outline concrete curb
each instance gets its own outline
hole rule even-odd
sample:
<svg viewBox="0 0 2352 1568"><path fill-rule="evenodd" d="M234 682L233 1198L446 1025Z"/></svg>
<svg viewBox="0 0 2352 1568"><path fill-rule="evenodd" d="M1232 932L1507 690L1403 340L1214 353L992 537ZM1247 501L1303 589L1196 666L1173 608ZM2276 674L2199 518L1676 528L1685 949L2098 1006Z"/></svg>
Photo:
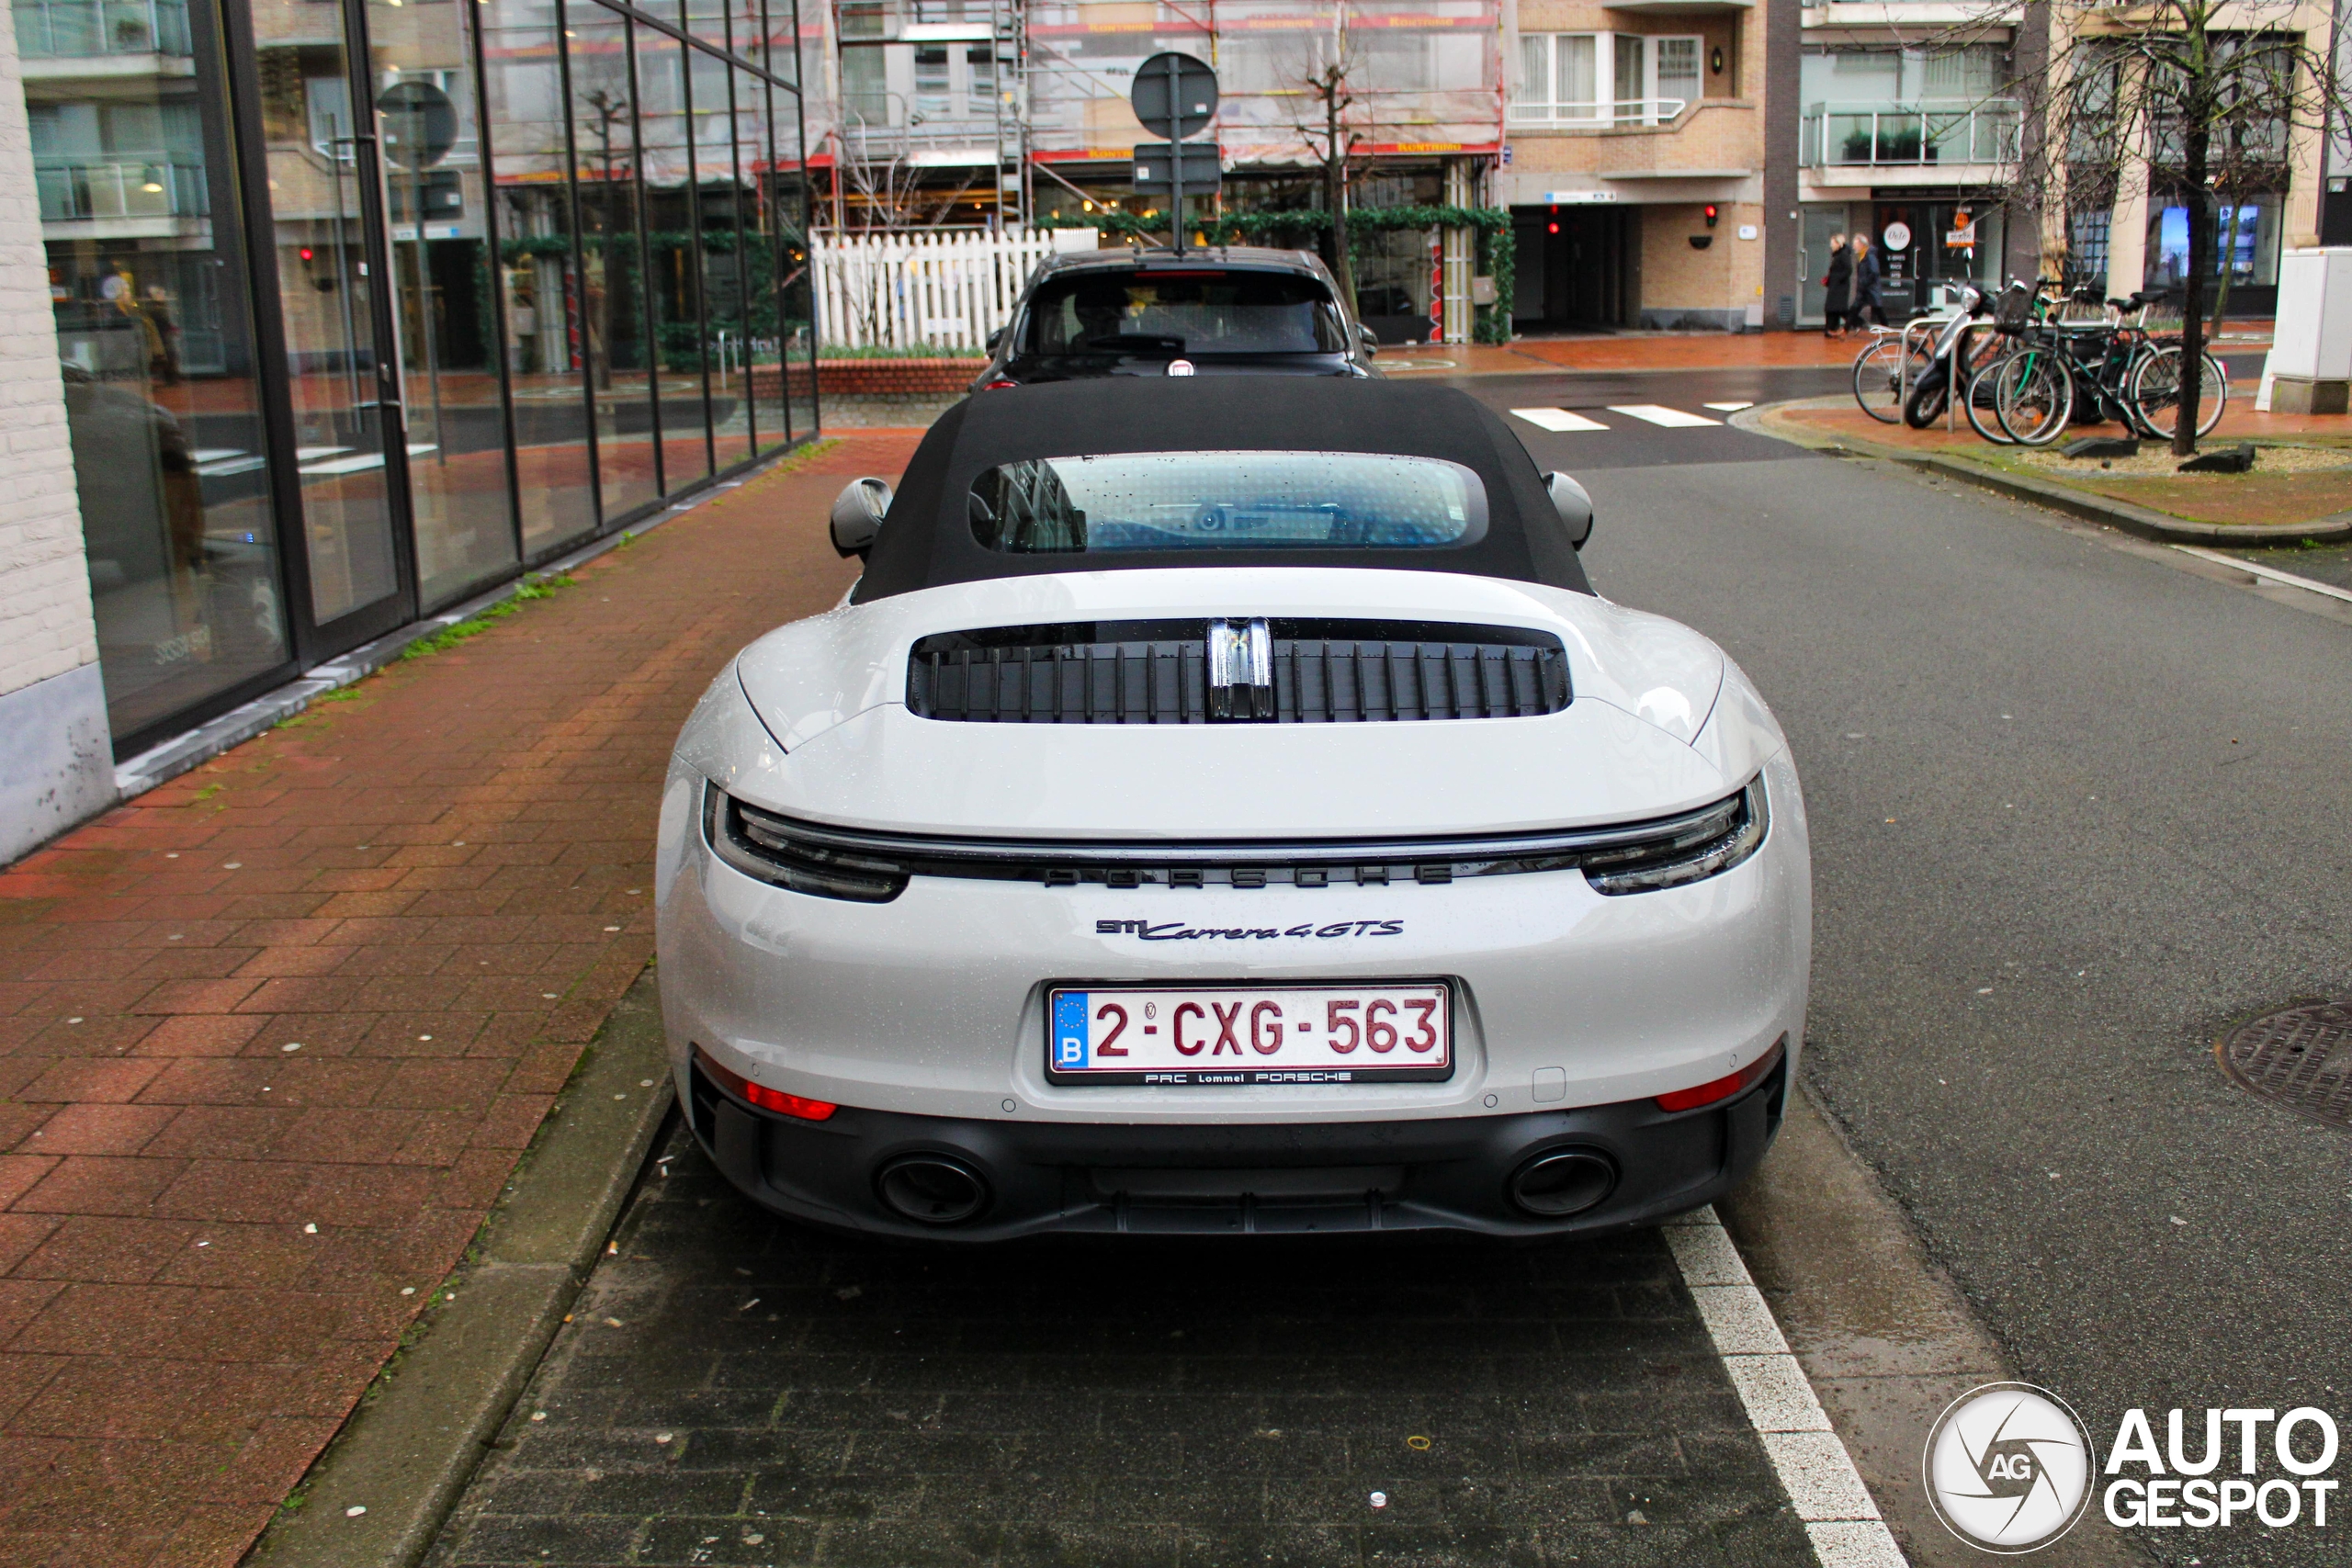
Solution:
<svg viewBox="0 0 2352 1568"><path fill-rule="evenodd" d="M1859 455L1901 464L1917 470L1945 475L2005 496L2060 512L2158 542L2211 545L2221 543L2253 544L2352 537L2352 512L2341 513L2303 525L2233 525L2190 522L2051 481L2000 471L1962 457L1906 451L1869 443L1823 439L1768 422L1768 416L1786 409L1815 404L1815 400L1795 400L1751 408L1735 414L1732 422L1740 428L1829 455Z"/></svg>
<svg viewBox="0 0 2352 1568"><path fill-rule="evenodd" d="M448 1298L424 1317L298 1488L300 1506L282 1511L244 1560L249 1568L405 1568L422 1559L523 1392L596 1261L674 1100L653 968L648 966L601 1028L460 1265L435 1295Z"/></svg>

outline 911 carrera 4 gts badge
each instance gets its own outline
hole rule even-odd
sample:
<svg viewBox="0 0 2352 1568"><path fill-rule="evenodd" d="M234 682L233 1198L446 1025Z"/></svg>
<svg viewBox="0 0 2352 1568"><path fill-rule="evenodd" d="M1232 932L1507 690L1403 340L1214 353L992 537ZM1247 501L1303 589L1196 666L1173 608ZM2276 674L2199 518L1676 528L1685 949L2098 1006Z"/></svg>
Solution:
<svg viewBox="0 0 2352 1568"><path fill-rule="evenodd" d="M1181 920L1158 922L1142 919L1107 919L1095 921L1096 934L1132 934L1147 941L1216 940L1264 940L1313 937L1327 939L1352 936L1392 936L1403 934L1402 919L1365 919L1302 923L1286 928L1194 928Z"/></svg>
<svg viewBox="0 0 2352 1568"><path fill-rule="evenodd" d="M1206 645L1209 717L1217 721L1271 721L1276 716L1272 680L1272 654L1270 629L1264 617L1241 621L1216 619L1208 624Z"/></svg>

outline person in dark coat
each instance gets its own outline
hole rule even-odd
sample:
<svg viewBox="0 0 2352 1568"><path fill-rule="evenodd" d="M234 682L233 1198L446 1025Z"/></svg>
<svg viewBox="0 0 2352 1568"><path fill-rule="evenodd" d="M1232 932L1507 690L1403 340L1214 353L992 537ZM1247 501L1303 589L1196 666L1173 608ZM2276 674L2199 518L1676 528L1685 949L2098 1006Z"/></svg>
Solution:
<svg viewBox="0 0 2352 1568"><path fill-rule="evenodd" d="M1880 294L1883 274L1879 259L1866 236L1857 235L1851 243L1854 254L1849 319L1857 325L1871 323L1884 324L1885 316Z"/></svg>
<svg viewBox="0 0 2352 1568"><path fill-rule="evenodd" d="M1824 336L1842 337L1847 333L1853 258L1848 249L1848 237L1843 231L1832 235L1829 241L1830 254L1824 283L1826 290Z"/></svg>

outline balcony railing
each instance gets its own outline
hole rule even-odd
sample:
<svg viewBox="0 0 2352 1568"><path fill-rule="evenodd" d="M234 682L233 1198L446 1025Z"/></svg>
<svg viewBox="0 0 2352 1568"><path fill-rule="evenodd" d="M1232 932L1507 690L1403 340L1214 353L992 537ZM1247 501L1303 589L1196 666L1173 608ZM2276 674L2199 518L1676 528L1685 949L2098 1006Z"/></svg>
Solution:
<svg viewBox="0 0 2352 1568"><path fill-rule="evenodd" d="M191 53L186 0L14 0L13 14L19 55L27 59L58 59L156 53L185 57Z"/></svg>
<svg viewBox="0 0 2352 1568"><path fill-rule="evenodd" d="M46 156L36 159L36 176L42 220L56 221L117 219L203 217L209 212L204 172L199 164L160 158L150 161L81 161Z"/></svg>
<svg viewBox="0 0 2352 1568"><path fill-rule="evenodd" d="M1690 100L1662 97L1604 101L1552 103L1514 100L1507 106L1507 120L1511 125L1541 126L1549 125L1570 129L1590 129L1629 125L1656 125L1670 123L1681 116Z"/></svg>
<svg viewBox="0 0 2352 1568"><path fill-rule="evenodd" d="M1805 167L1869 166L1914 166L1928 164L2003 164L2016 162L2021 111L2016 100L1990 99L1892 103L1826 103L1808 106L1802 119L1801 163Z"/></svg>

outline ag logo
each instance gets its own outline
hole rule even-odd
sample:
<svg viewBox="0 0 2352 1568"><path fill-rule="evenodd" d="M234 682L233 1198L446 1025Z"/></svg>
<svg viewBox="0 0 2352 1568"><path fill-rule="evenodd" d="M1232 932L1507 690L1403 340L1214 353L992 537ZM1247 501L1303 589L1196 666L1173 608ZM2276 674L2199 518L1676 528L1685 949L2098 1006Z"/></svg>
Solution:
<svg viewBox="0 0 2352 1568"><path fill-rule="evenodd" d="M2088 1436L2070 1408L2045 1390L2024 1383L2002 1382L1973 1388L1946 1409L1929 1434L1923 1461L1928 1497L1939 1519L1961 1540L1989 1553L2016 1554L2033 1551L2058 1540L2081 1517L2089 1503L2093 1466Z"/></svg>

